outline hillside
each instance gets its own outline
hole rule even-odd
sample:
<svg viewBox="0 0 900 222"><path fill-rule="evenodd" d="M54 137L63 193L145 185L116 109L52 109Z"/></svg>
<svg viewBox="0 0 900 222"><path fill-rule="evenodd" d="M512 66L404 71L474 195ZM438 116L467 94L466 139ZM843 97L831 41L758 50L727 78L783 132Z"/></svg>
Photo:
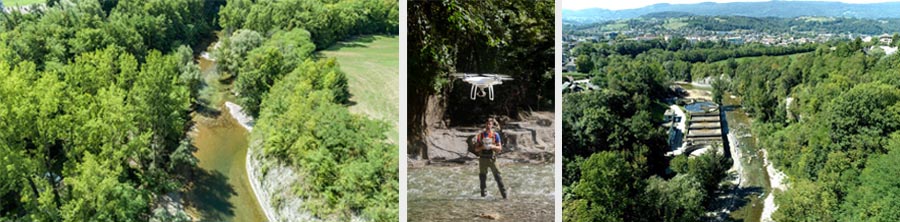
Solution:
<svg viewBox="0 0 900 222"><path fill-rule="evenodd" d="M595 23L574 25L570 23L564 29L564 33L576 34L580 32L613 31L626 32L636 30L655 32L664 31L685 33L698 31L713 32L741 31L750 30L761 32L780 33L802 32L825 33L850 33L876 35L900 32L900 26L895 25L900 23L900 18L872 19L812 16L788 18L774 17L756 17L725 15L706 16L682 12L666 11L668 12L657 12L646 14L636 18L612 21L604 21Z"/></svg>
<svg viewBox="0 0 900 222"><path fill-rule="evenodd" d="M685 12L700 15L728 15L758 17L777 17L788 18L806 16L846 17L875 19L876 18L896 18L900 15L891 12L900 11L900 2L864 4L851 4L836 2L792 1L771 1L767 2L702 3L692 4L657 4L635 9L613 10L594 8L579 10L571 10L563 9L562 13L564 22L583 23L590 23L603 21L636 18L651 13L672 11L679 12Z"/></svg>

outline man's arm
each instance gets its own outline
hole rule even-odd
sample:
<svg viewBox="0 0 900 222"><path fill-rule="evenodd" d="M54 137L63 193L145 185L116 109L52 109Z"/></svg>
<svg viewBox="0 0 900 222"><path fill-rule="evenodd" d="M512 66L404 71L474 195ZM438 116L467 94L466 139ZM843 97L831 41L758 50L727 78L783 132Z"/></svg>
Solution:
<svg viewBox="0 0 900 222"><path fill-rule="evenodd" d="M495 144L493 144L490 148L495 151L493 152L500 153L502 150L502 142L500 139L499 132L495 137Z"/></svg>
<svg viewBox="0 0 900 222"><path fill-rule="evenodd" d="M473 142L475 146L475 152L478 153L479 153L486 149L485 148L483 144L479 141L479 135L476 135L475 140L474 138Z"/></svg>
<svg viewBox="0 0 900 222"><path fill-rule="evenodd" d="M494 145L491 145L491 149L498 153L502 151L502 144L499 142Z"/></svg>

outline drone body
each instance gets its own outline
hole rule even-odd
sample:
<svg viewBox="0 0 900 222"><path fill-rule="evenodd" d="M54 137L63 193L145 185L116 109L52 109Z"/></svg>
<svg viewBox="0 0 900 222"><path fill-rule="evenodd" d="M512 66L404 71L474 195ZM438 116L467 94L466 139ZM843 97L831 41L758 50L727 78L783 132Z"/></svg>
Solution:
<svg viewBox="0 0 900 222"><path fill-rule="evenodd" d="M473 101L478 97L483 97L488 96L489 100L494 100L494 93L493 86L502 84L503 80L514 80L510 77L505 75L495 74L477 74L459 73L455 73L450 75L452 75L472 85L471 88L470 97Z"/></svg>

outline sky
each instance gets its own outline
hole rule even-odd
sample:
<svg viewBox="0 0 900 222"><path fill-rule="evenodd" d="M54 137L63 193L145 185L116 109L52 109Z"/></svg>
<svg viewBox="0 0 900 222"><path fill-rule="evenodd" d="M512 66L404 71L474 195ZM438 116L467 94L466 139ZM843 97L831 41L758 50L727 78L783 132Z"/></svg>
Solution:
<svg viewBox="0 0 900 222"><path fill-rule="evenodd" d="M576 10L590 8L601 8L613 10L617 10L639 8L659 3L680 4L689 4L705 2L715 2L719 3L734 2L754 2L769 1L767 0L562 0L562 8L567 9ZM896 0L824 0L827 1L836 1L848 3L870 3L883 2L898 1Z"/></svg>

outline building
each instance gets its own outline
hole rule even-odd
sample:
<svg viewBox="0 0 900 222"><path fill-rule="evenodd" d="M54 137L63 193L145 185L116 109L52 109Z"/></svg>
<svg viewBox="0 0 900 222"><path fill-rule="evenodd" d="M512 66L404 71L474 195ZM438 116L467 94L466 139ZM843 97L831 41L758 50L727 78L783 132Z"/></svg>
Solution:
<svg viewBox="0 0 900 222"><path fill-rule="evenodd" d="M724 148L723 133L721 125L722 121L718 107L715 107L706 111L696 112L691 112L687 128L687 133L684 137L684 153L687 153L692 156L697 156L712 150L717 151Z"/></svg>
<svg viewBox="0 0 900 222"><path fill-rule="evenodd" d="M575 61L571 61L566 64L564 69L563 70L563 71L568 72L574 72L578 71L575 69L577 68L574 62Z"/></svg>
<svg viewBox="0 0 900 222"><path fill-rule="evenodd" d="M569 81L565 81L562 86L563 90L568 90L571 92L578 92L588 90L599 90L600 88L599 86L595 85L590 82L590 79L583 79L581 80Z"/></svg>
<svg viewBox="0 0 900 222"><path fill-rule="evenodd" d="M880 36L879 37L879 42L885 44L889 45L892 44L892 36L885 34Z"/></svg>
<svg viewBox="0 0 900 222"><path fill-rule="evenodd" d="M725 38L726 41L732 44L743 44L744 42L743 38L739 36L734 36L736 37L729 37Z"/></svg>
<svg viewBox="0 0 900 222"><path fill-rule="evenodd" d="M618 35L618 33L616 32L609 32L606 37L609 39L615 39Z"/></svg>

